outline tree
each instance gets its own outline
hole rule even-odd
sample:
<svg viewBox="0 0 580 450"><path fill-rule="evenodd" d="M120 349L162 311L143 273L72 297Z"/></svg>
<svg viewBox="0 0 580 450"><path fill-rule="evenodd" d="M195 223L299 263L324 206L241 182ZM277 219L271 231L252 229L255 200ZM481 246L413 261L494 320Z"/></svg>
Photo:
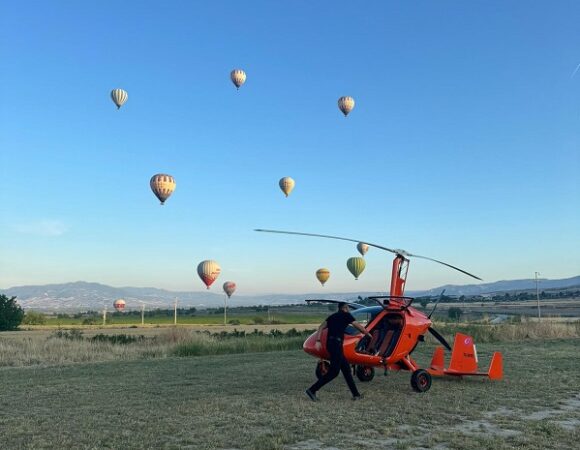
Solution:
<svg viewBox="0 0 580 450"><path fill-rule="evenodd" d="M24 312L20 306L16 302L16 296L10 298L2 293L0 296L0 331L16 330L24 318Z"/></svg>
<svg viewBox="0 0 580 450"><path fill-rule="evenodd" d="M448 313L448 317L451 319L459 321L460 318L463 314L463 310L462 312L461 308L455 307L451 307L453 308L449 308Z"/></svg>
<svg viewBox="0 0 580 450"><path fill-rule="evenodd" d="M25 313L22 323L26 325L43 325L46 323L46 319L43 313L33 311L29 311Z"/></svg>

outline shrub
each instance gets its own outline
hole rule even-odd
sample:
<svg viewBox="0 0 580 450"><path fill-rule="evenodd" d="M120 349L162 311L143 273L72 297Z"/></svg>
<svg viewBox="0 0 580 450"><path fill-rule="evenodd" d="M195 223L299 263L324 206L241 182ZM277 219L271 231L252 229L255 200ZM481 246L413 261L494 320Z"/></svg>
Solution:
<svg viewBox="0 0 580 450"><path fill-rule="evenodd" d="M28 325L44 325L46 322L46 317L41 313L33 311L29 311L25 313L22 323Z"/></svg>
<svg viewBox="0 0 580 450"><path fill-rule="evenodd" d="M96 325L97 322L95 318L93 317L88 317L90 318L86 318L82 321L82 325Z"/></svg>
<svg viewBox="0 0 580 450"><path fill-rule="evenodd" d="M448 309L448 316L450 319L459 321L459 320L463 314L463 311L461 310L462 309L457 307L453 307Z"/></svg>
<svg viewBox="0 0 580 450"><path fill-rule="evenodd" d="M259 316L257 316L253 318L254 325L255 324L263 324L264 322L264 318Z"/></svg>
<svg viewBox="0 0 580 450"><path fill-rule="evenodd" d="M23 320L24 312L20 306L16 302L16 297L14 296L10 298L3 294L0 297L0 331L16 330Z"/></svg>
<svg viewBox="0 0 580 450"><path fill-rule="evenodd" d="M237 319L233 319L228 321L228 323L231 325L239 325L242 323Z"/></svg>

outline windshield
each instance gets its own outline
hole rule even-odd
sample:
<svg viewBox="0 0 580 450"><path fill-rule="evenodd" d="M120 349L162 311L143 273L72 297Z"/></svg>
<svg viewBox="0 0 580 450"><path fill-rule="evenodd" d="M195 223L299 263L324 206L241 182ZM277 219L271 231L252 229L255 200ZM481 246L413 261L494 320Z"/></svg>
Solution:
<svg viewBox="0 0 580 450"><path fill-rule="evenodd" d="M375 307L369 307L351 311L351 313L354 317L357 322L365 326L373 320L382 309L379 305ZM345 331L345 334L352 335L361 334L353 325L348 325Z"/></svg>

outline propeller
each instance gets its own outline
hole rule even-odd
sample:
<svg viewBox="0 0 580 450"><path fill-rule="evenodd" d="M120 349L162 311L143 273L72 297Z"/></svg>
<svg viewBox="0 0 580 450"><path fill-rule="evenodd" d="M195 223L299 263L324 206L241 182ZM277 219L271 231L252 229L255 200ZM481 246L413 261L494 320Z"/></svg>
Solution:
<svg viewBox="0 0 580 450"><path fill-rule="evenodd" d="M449 344L442 335L437 332L434 328L430 327L429 326L428 331L446 348L450 351L452 350L450 345Z"/></svg>
<svg viewBox="0 0 580 450"><path fill-rule="evenodd" d="M309 233L286 231L263 229L256 229L253 231L262 232L307 236L334 239L355 242L361 242L370 246L380 249L405 257L411 257L423 259L435 262L451 268L467 275L473 278L481 281L482 279L468 272L449 264L432 258L419 255L412 254L401 249L391 249L380 245L374 244L364 241L328 235Z"/></svg>

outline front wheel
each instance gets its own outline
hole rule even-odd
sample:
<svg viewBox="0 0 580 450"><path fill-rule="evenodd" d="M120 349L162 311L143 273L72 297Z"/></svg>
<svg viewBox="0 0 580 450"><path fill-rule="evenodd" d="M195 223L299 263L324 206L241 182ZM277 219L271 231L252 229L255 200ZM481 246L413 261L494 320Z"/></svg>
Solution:
<svg viewBox="0 0 580 450"><path fill-rule="evenodd" d="M318 379L323 378L321 377L327 373L328 373L330 365L328 361L322 360L317 363L317 364L315 372L316 376Z"/></svg>
<svg viewBox="0 0 580 450"><path fill-rule="evenodd" d="M423 369L419 369L414 371L411 377L411 385L413 389L417 392L421 392L422 393L427 391L430 389L432 380L431 376L429 372Z"/></svg>
<svg viewBox="0 0 580 450"><path fill-rule="evenodd" d="M358 365L356 368L356 375L358 379L362 382L369 382L374 378L375 372L375 371L373 367Z"/></svg>

